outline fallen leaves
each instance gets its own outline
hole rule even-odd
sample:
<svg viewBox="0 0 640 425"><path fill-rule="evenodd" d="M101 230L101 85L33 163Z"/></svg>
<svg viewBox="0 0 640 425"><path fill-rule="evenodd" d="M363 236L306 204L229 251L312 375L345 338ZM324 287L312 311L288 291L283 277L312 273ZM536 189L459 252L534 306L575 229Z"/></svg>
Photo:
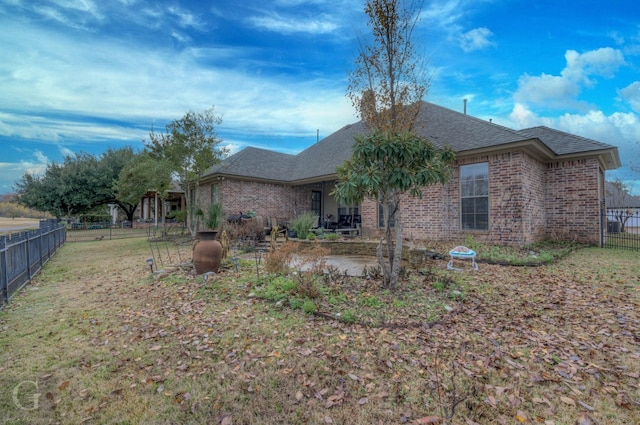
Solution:
<svg viewBox="0 0 640 425"><path fill-rule="evenodd" d="M153 409L167 411L179 420L226 425L254 422L349 423L345 418L354 417L353 422L387 423L544 424L596 425L595 419L614 416L627 423L637 423L637 381L640 377L638 295L610 283L594 268L578 267L523 269L487 265L468 277L465 299L456 303L456 310L435 322L428 317L429 311L416 308L396 309L391 326L380 328L341 323L329 318L303 315L285 306L275 310L271 304L246 297L245 287L257 284L251 276L226 281L223 273L206 287L195 277L172 276L176 282L130 285L121 279L107 311L95 310L64 319L50 318L58 326L72 324L80 329L73 345L82 348L82 359L71 358L74 373L38 369L42 386L50 385L49 398L65 409L71 405L83 413L68 420L77 423L90 415L95 423L131 407L126 402L144 407L147 416L155 419ZM411 297L421 289L418 285L387 295L389 300L371 323L387 325L385 311L393 309L392 301L411 304ZM464 397L449 421L442 409ZM348 300L355 303L361 298L357 292L348 292ZM367 294L387 301L374 286ZM4 361L2 367L14 368L15 361ZM216 402L204 398L216 393ZM78 388L80 382L91 390ZM589 412L577 417L581 409Z"/></svg>
<svg viewBox="0 0 640 425"><path fill-rule="evenodd" d="M426 416L416 420L415 423L419 425L430 424L437 424L441 421L440 417L436 416Z"/></svg>

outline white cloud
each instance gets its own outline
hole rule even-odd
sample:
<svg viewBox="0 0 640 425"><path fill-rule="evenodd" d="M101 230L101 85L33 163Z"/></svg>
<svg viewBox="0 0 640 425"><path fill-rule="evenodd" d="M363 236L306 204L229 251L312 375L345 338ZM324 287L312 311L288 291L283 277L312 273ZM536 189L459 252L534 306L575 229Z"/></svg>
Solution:
<svg viewBox="0 0 640 425"><path fill-rule="evenodd" d="M518 89L514 96L515 101L522 103L530 103L547 107L570 108L579 108L586 109L587 105L577 99L583 87L589 87L596 84L592 77L601 77L610 78L622 66L626 64L622 51L610 48L602 48L580 54L573 50L568 50L565 54L566 65L559 76L544 74L537 76L523 75L518 82Z"/></svg>
<svg viewBox="0 0 640 425"><path fill-rule="evenodd" d="M477 28L461 34L459 38L460 46L465 52L469 52L477 50L481 50L488 47L496 45L490 39L494 34L486 27L481 28Z"/></svg>
<svg viewBox="0 0 640 425"><path fill-rule="evenodd" d="M429 2L422 12L420 17L422 21L429 23L429 25L436 25L445 28L454 26L458 28L458 22L462 19L464 8L460 0L447 0L443 1L439 1Z"/></svg>
<svg viewBox="0 0 640 425"><path fill-rule="evenodd" d="M24 174L30 174L36 176L40 176L44 174L49 160L41 151L37 150L32 152L31 153L31 157L16 163L0 163L0 168L2 171L2 176L0 179L0 192L10 192L13 188L13 184L21 179Z"/></svg>
<svg viewBox="0 0 640 425"><path fill-rule="evenodd" d="M64 146L60 146L59 144L58 149L60 153L63 157L72 157L76 154L73 151L69 149Z"/></svg>
<svg viewBox="0 0 640 425"><path fill-rule="evenodd" d="M284 16L274 13L264 16L255 16L248 19L254 26L271 31L287 34L297 33L324 34L330 33L336 30L338 26L335 22L326 16L321 16L315 19L302 19Z"/></svg>
<svg viewBox="0 0 640 425"><path fill-rule="evenodd" d="M352 110L344 96L344 81L308 78L300 83L283 77L264 76L249 67L237 68L228 66L230 57L238 64L251 54L238 49L224 48L206 50L186 49L181 52L144 48L133 43L124 46L106 38L74 38L32 28L28 25L15 25L0 34L0 42L5 60L0 61L0 102L8 113L0 114L0 134L57 143L61 140L101 141L108 140L140 140L146 137L151 123L164 122L181 117L188 109L201 110L213 105L224 118L223 125L279 135L296 134L313 131L317 128L334 130L355 119ZM134 126L137 130L125 125L99 124L104 119L121 120ZM17 113L27 110L29 114Z"/></svg>
<svg viewBox="0 0 640 425"><path fill-rule="evenodd" d="M557 117L544 117L537 114L522 104L516 103L510 115L513 128L525 128L543 125L548 127L589 138L598 141L617 146L622 163L622 168L609 173L615 176L623 176L634 183L640 190L640 117L633 113L616 112L609 115L597 110L591 110L584 114L574 114L566 113Z"/></svg>
<svg viewBox="0 0 640 425"><path fill-rule="evenodd" d="M637 81L618 91L618 93L622 99L628 102L635 111L640 113L640 82Z"/></svg>

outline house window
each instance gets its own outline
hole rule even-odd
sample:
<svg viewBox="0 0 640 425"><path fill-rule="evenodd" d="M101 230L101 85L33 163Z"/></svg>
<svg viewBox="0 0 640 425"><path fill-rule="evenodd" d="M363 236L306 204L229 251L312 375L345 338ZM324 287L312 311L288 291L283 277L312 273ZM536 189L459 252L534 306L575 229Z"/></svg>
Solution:
<svg viewBox="0 0 640 425"><path fill-rule="evenodd" d="M219 188L218 184L213 184L211 187L211 202L214 203L219 203Z"/></svg>
<svg viewBox="0 0 640 425"><path fill-rule="evenodd" d="M338 215L359 215L359 207L357 206L351 206L339 205L338 208Z"/></svg>
<svg viewBox="0 0 640 425"><path fill-rule="evenodd" d="M488 163L477 163L479 164L466 165L460 167L461 218L461 226L463 230L488 230L489 226L489 190L489 170Z"/></svg>
<svg viewBox="0 0 640 425"><path fill-rule="evenodd" d="M379 202L378 205L378 227L385 228L383 207L381 202ZM390 218L390 222L389 223L390 227L394 227L395 223L395 216L394 216ZM393 211L394 208L393 203L389 203L389 211Z"/></svg>

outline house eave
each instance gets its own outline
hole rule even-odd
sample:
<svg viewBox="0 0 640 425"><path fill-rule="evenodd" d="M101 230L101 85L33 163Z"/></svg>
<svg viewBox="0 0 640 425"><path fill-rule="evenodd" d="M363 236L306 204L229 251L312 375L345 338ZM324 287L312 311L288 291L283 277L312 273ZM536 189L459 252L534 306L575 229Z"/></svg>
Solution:
<svg viewBox="0 0 640 425"><path fill-rule="evenodd" d="M587 159L597 157L601 167L605 171L615 170L621 166L617 148L607 149L593 151L582 152L578 153L565 155L559 155L554 158L553 162L557 162L571 160Z"/></svg>
<svg viewBox="0 0 640 425"><path fill-rule="evenodd" d="M337 180L337 173L329 174L320 176L316 176L297 180L291 182L292 185L297 186L309 184L318 183Z"/></svg>
<svg viewBox="0 0 640 425"><path fill-rule="evenodd" d="M529 139L501 145L485 147L476 149L460 151L456 153L458 158L466 158L476 156L499 154L507 153L517 151L522 151L542 162L547 162L552 159L555 155L553 152L537 139Z"/></svg>
<svg viewBox="0 0 640 425"><path fill-rule="evenodd" d="M256 182L272 184L285 185L292 185L292 182L288 181L249 176L224 173L215 173L207 176L201 180L201 184L212 183L218 182L226 180L238 180L252 182Z"/></svg>
<svg viewBox="0 0 640 425"><path fill-rule="evenodd" d="M457 152L457 158L464 158L476 156L506 153L516 151L523 151L535 159L544 163L591 158L597 157L601 165L604 170L614 170L621 166L617 148L614 147L606 149L580 152L562 155L557 155L537 139L531 139L503 145Z"/></svg>

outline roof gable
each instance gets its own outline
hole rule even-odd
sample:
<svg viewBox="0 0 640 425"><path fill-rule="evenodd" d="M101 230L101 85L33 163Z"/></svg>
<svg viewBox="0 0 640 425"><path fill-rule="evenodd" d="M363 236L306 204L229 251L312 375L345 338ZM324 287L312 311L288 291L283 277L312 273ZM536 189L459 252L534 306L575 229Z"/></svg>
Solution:
<svg viewBox="0 0 640 425"><path fill-rule="evenodd" d="M542 126L520 130L519 133L530 137L539 139L557 155L563 155L608 149L614 147L607 144L583 137Z"/></svg>

